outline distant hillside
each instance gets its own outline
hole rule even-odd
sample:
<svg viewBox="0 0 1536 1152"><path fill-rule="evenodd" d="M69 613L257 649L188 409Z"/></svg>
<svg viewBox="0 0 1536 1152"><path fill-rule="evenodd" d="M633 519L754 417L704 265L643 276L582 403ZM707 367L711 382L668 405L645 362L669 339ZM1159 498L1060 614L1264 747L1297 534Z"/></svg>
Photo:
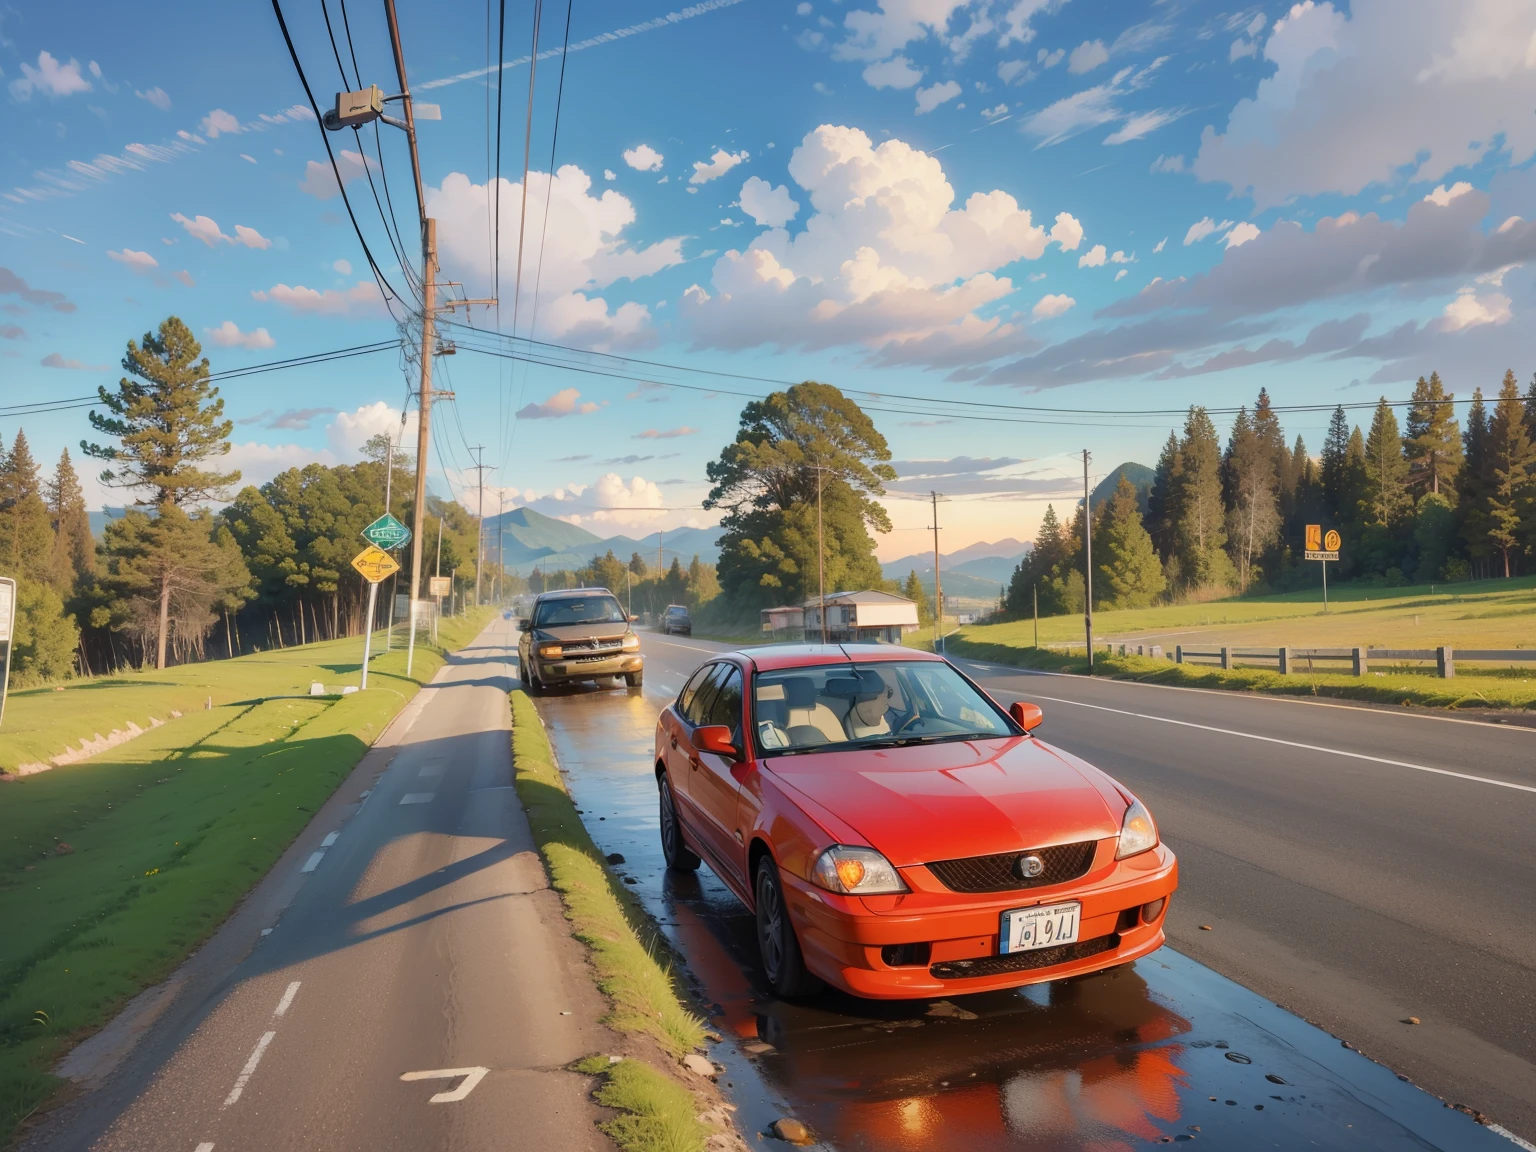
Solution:
<svg viewBox="0 0 1536 1152"><path fill-rule="evenodd" d="M983 602L989 605L995 605L1007 581L990 580L956 571L943 571L943 587L946 603L956 599ZM931 570L926 577L920 575L919 580L926 593L931 597L933 590L933 580Z"/></svg>
<svg viewBox="0 0 1536 1152"><path fill-rule="evenodd" d="M992 543L981 542L941 556L941 568L944 573L955 572L1005 584L1020 560L1030 550L1030 543L1010 538ZM882 565L882 571L887 579L905 580L909 572L916 571L920 578L927 578L931 587L933 560L931 552L921 552L899 558Z"/></svg>
<svg viewBox="0 0 1536 1152"><path fill-rule="evenodd" d="M525 576L536 568L547 570L580 568L610 550L625 563L637 551L651 568L657 564L657 537L655 533L637 539L626 535L601 537L584 528L549 517L525 507L485 518L485 539L494 556L499 524L504 562L510 570ZM718 559L718 528L685 528L665 531L662 542L662 565L669 566L675 557L686 567L697 553L704 562L713 563Z"/></svg>
<svg viewBox="0 0 1536 1152"><path fill-rule="evenodd" d="M1092 491L1092 506L1096 510L1109 500L1118 485L1119 479L1123 474L1136 490L1139 506L1144 517L1147 513L1149 493L1156 473L1152 468L1133 462L1126 462L1111 471Z"/></svg>

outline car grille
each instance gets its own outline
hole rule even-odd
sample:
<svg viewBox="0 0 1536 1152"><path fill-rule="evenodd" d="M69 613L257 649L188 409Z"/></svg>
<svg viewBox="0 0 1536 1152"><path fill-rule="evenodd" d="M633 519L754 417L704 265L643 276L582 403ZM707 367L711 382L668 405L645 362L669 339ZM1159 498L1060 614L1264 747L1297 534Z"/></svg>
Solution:
<svg viewBox="0 0 1536 1152"><path fill-rule="evenodd" d="M977 959L942 962L931 965L929 971L933 977L943 980L977 978L1038 969L1081 960L1115 950L1119 944L1119 935L1110 935L1065 945L1011 954L991 956Z"/></svg>
<svg viewBox="0 0 1536 1152"><path fill-rule="evenodd" d="M576 658L597 655L609 655L618 654L622 649L622 640L593 640L589 641L562 642L562 657L567 658Z"/></svg>
<svg viewBox="0 0 1536 1152"><path fill-rule="evenodd" d="M567 663L581 665L605 662L611 660L614 656L619 654L619 649L615 648L611 651L594 655L585 655L568 658Z"/></svg>
<svg viewBox="0 0 1536 1152"><path fill-rule="evenodd" d="M1066 882L1084 876L1091 866L1097 841L1089 841L1023 851L934 862L926 865L946 887L955 892L978 893L1027 889ZM1022 856L1038 855L1046 867L1038 877L1022 879L1015 869Z"/></svg>

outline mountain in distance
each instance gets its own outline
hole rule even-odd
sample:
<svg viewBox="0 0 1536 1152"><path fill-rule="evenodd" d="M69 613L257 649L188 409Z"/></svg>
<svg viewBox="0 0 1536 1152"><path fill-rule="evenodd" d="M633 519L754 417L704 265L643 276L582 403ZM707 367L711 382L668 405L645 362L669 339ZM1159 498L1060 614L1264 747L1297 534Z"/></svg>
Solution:
<svg viewBox="0 0 1536 1152"><path fill-rule="evenodd" d="M1031 546L1029 542L1008 538L992 543L980 542L941 556L941 572L953 572L993 583L1006 584L1020 559L1027 554ZM928 589L932 587L933 557L931 551L909 555L881 565L885 578L904 581L909 572L915 571Z"/></svg>
<svg viewBox="0 0 1536 1152"><path fill-rule="evenodd" d="M518 508L485 519L484 540L494 556L499 528L503 559L509 570L524 576L535 570L577 569L610 550L625 564L638 551L650 569L657 563L657 537L655 532L637 539L626 535L601 537L588 530L542 514L528 508ZM697 553L702 561L713 564L718 558L718 528L682 528L664 531L662 541L662 561L666 567L676 558L685 568Z"/></svg>
<svg viewBox="0 0 1536 1152"><path fill-rule="evenodd" d="M1122 474L1126 477L1136 491L1139 507L1144 518L1147 514L1150 489L1155 478L1155 470L1136 462L1126 462L1111 471L1093 490L1091 499L1093 508L1097 510L1111 498Z"/></svg>

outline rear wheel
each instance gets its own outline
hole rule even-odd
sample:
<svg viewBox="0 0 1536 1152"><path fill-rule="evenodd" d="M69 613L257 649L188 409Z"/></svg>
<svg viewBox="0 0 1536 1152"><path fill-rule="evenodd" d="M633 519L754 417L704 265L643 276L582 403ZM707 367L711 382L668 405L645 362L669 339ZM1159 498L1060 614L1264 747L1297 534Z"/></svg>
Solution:
<svg viewBox="0 0 1536 1152"><path fill-rule="evenodd" d="M642 686L643 682L643 670L630 673L625 673L623 678L627 686L631 688L637 688Z"/></svg>
<svg viewBox="0 0 1536 1152"><path fill-rule="evenodd" d="M824 983L806 969L802 953L789 914L777 868L771 857L766 855L758 863L755 881L757 934L764 973L775 993L786 999L802 998L820 991Z"/></svg>
<svg viewBox="0 0 1536 1152"><path fill-rule="evenodd" d="M683 871L694 871L700 866L701 859L687 847L684 840L668 778L664 773L658 777L660 829L664 858L668 868Z"/></svg>

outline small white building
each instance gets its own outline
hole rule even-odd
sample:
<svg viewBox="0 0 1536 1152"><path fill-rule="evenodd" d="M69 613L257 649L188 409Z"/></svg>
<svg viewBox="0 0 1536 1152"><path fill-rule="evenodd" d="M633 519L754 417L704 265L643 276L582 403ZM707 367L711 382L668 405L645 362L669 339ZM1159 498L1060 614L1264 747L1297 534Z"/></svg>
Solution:
<svg viewBox="0 0 1536 1152"><path fill-rule="evenodd" d="M818 597L804 604L801 628L804 639L813 642L820 640L822 628L822 611L826 612L827 640L839 643L899 643L903 635L918 629L918 612L916 603L902 596L876 590L831 593L826 596L824 605Z"/></svg>

